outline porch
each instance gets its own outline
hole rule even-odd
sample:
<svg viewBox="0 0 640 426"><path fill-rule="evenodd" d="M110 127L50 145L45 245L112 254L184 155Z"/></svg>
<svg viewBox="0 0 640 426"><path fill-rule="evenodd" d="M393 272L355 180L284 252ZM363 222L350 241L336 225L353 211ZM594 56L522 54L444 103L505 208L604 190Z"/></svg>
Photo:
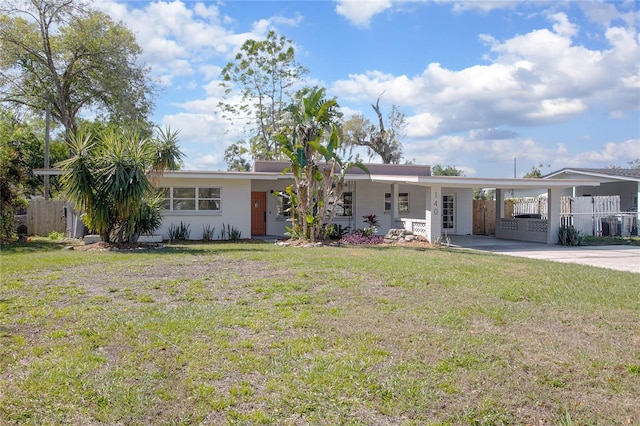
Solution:
<svg viewBox="0 0 640 426"><path fill-rule="evenodd" d="M409 181L406 177L380 176L371 176L373 182L385 182L390 184L392 199L398 194L397 187L400 184L424 187L424 214L400 218L397 214L396 203L392 203L390 222L401 221L403 228L415 234L424 236L428 241L433 242L445 235L472 235L473 188L494 188L496 196L495 221L495 237L499 239L554 244L558 242L558 235L561 225L561 191L577 183L566 180L514 179L491 179L435 176L419 177ZM505 208L505 198L513 188L539 188L546 192L547 206L547 217L536 215L521 215L513 216ZM598 182L589 182L597 186Z"/></svg>

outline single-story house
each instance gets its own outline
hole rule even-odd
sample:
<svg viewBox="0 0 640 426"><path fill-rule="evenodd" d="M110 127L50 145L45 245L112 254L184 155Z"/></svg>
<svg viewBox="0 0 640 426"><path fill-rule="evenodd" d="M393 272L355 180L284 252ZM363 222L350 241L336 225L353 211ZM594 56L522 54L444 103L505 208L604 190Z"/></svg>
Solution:
<svg viewBox="0 0 640 426"><path fill-rule="evenodd" d="M432 242L444 235L472 235L472 204L474 188L495 188L497 202L496 217L496 237L556 244L560 224L560 195L575 188L596 188L600 183L599 179L563 176L557 179L508 179L432 176L430 166L407 165L367 164L369 175L356 168L347 171L346 186L334 224L353 230L366 227L365 218L370 215L377 215L380 233L385 233L392 228L403 228L424 236ZM230 226L240 231L243 238L267 235L284 236L288 223L287 200L277 194L293 182L292 177L281 172L288 165L282 162L256 161L251 172L216 171L165 171L158 183L165 193L165 211L159 232L166 240L169 236L169 228L189 224L192 239L201 239L205 228L220 230L224 227ZM504 217L503 199L513 190L536 188L547 192L549 205L549 219Z"/></svg>

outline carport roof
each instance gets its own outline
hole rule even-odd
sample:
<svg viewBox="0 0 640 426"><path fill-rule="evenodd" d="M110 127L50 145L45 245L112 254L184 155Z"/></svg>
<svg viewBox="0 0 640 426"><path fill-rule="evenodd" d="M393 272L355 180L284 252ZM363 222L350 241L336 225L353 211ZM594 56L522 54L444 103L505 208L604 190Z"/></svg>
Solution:
<svg viewBox="0 0 640 426"><path fill-rule="evenodd" d="M464 188L507 189L547 188L562 189L577 186L600 186L599 182L586 179L554 179L516 178L479 178L459 176L409 176L375 175L370 176L372 182L389 183L401 183L428 187L433 186Z"/></svg>

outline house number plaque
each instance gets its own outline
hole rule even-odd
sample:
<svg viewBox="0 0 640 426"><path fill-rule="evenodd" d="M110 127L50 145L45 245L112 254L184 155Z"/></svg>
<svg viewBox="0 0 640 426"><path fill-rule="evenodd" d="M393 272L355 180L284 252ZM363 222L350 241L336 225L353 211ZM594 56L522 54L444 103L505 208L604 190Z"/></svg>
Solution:
<svg viewBox="0 0 640 426"><path fill-rule="evenodd" d="M438 215L438 193L436 190L433 205L433 215Z"/></svg>

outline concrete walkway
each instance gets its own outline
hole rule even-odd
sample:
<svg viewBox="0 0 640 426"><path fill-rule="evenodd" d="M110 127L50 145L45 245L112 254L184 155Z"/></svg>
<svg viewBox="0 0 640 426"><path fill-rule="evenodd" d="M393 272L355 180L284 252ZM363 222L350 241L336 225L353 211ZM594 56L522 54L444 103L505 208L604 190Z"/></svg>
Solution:
<svg viewBox="0 0 640 426"><path fill-rule="evenodd" d="M486 236L450 236L451 245L455 248L462 248L486 251L500 254L560 262L580 264L636 273L640 274L640 247L616 245L604 246L588 246L568 247L539 243L504 240Z"/></svg>

